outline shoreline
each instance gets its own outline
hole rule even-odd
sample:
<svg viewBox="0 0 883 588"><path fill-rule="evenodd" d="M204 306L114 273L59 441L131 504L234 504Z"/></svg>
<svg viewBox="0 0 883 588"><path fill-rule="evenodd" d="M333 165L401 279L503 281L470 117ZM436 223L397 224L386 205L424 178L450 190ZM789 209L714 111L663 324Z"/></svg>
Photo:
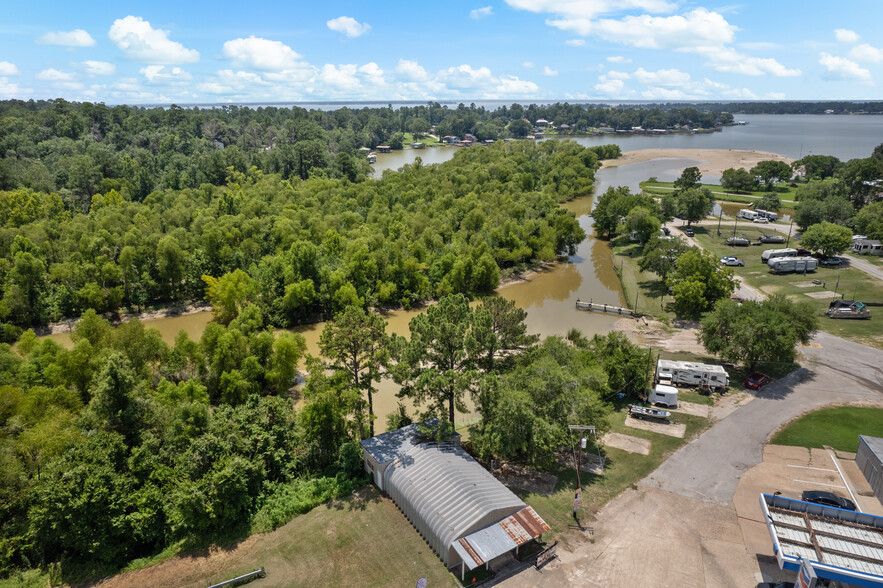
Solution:
<svg viewBox="0 0 883 588"><path fill-rule="evenodd" d="M142 321L195 314L212 310L212 305L205 303L199 304L193 303L184 305L173 305L142 313L106 313L99 315L109 320L114 327L137 318ZM44 336L66 333L71 333L81 317L76 318L34 329L35 335Z"/></svg>
<svg viewBox="0 0 883 588"><path fill-rule="evenodd" d="M757 150L707 149L659 149L655 148L623 152L620 158L612 160L604 160L600 169L616 167L659 159L690 159L698 161L699 172L705 175L722 175L723 171L730 168L742 168L749 169L761 161L770 160L781 161L791 164L794 159L775 153Z"/></svg>

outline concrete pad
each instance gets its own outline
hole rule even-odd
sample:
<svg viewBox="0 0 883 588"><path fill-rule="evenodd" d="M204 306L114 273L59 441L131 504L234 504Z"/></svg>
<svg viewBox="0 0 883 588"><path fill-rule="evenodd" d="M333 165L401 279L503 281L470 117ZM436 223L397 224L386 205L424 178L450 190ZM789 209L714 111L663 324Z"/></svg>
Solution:
<svg viewBox="0 0 883 588"><path fill-rule="evenodd" d="M858 506L862 512L878 516L883 516L883 505L875 495L870 485L858 466L855 462L843 459L839 459L838 464L852 490Z"/></svg>
<svg viewBox="0 0 883 588"><path fill-rule="evenodd" d="M635 418L627 416L625 422L625 426L635 428L676 437L683 438L685 433L686 425L682 424L659 422L654 422Z"/></svg>
<svg viewBox="0 0 883 588"><path fill-rule="evenodd" d="M787 446L768 444L764 446L763 459L763 463L780 463L793 462L805 464L809 464L810 456L809 449L801 447Z"/></svg>
<svg viewBox="0 0 883 588"><path fill-rule="evenodd" d="M804 294L815 299L835 298L837 295L837 293L830 291L821 291L817 292L810 292Z"/></svg>
<svg viewBox="0 0 883 588"><path fill-rule="evenodd" d="M699 404L681 401L679 399L678 408L673 410L673 412L683 413L698 416L705 418L708 418L712 407L708 405Z"/></svg>
<svg viewBox="0 0 883 588"><path fill-rule="evenodd" d="M613 432L609 432L602 438L601 443L606 446L617 448L632 453L638 453L644 455L649 455L651 444L652 443L648 440Z"/></svg>
<svg viewBox="0 0 883 588"><path fill-rule="evenodd" d="M817 285L810 281L811 282L804 282L792 284L793 286L801 288L805 288L812 287Z"/></svg>

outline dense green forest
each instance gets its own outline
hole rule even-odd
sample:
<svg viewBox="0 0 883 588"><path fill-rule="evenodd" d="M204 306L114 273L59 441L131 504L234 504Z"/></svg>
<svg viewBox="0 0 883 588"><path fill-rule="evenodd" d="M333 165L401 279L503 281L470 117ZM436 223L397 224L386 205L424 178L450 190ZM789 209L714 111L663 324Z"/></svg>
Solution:
<svg viewBox="0 0 883 588"><path fill-rule="evenodd" d="M586 149L570 142L547 141L537 145L521 142L459 151L453 160L438 166L423 166L419 159L400 173L387 173L381 180L357 182L321 177L284 179L280 174L264 174L254 166L244 173L229 168L223 185L156 191L135 202L114 189L93 195L89 212L73 211L56 195L21 188L0 193L0 284L0 320L23 327L48 324L93 309L100 313L207 297L223 314L246 299L260 304L271 324L283 326L335 314L345 306L410 306L418 301L457 292L472 295L491 292L498 286L500 274L571 251L585 236L572 214L560 209L557 202L590 192L599 157L618 157L615 145Z"/></svg>

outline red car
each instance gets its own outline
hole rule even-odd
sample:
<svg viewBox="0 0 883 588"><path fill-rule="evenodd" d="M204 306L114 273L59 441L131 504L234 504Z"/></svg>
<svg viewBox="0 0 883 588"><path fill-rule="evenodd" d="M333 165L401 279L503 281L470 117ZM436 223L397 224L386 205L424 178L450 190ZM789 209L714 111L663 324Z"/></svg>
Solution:
<svg viewBox="0 0 883 588"><path fill-rule="evenodd" d="M757 390L770 382L770 378L766 375L761 373L752 373L745 379L744 384L747 388Z"/></svg>

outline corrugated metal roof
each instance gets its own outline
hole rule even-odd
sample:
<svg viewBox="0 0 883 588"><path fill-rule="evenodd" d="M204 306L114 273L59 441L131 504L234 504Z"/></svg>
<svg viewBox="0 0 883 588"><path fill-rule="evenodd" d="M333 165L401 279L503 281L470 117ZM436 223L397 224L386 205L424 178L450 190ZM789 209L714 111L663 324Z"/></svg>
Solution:
<svg viewBox="0 0 883 588"><path fill-rule="evenodd" d="M530 506L494 524L473 533L454 542L453 547L457 552L470 570L507 552L512 550L551 529L545 522Z"/></svg>
<svg viewBox="0 0 883 588"><path fill-rule="evenodd" d="M877 458L881 462L883 462L883 438L873 437L862 435L860 435L859 438L864 441L871 451Z"/></svg>

